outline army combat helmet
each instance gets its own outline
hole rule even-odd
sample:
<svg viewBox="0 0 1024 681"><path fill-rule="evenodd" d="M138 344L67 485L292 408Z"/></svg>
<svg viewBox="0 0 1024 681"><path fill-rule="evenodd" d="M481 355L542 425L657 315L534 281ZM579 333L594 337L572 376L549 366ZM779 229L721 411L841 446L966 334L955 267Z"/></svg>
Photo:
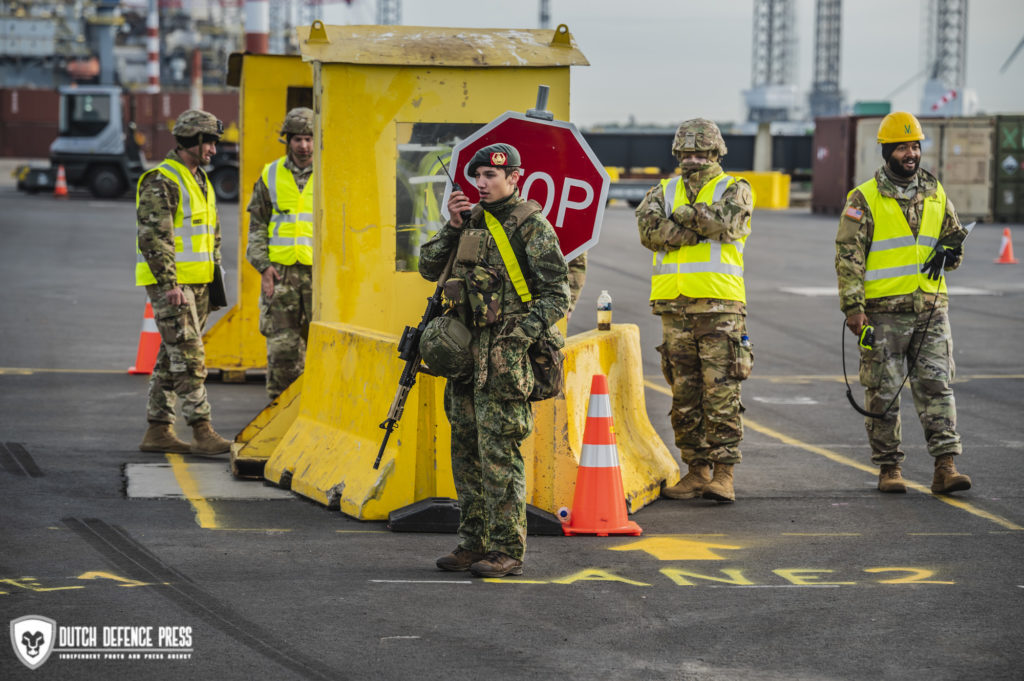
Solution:
<svg viewBox="0 0 1024 681"><path fill-rule="evenodd" d="M313 135L314 114L313 110L307 107L297 107L292 109L287 113L279 133L286 138L291 135Z"/></svg>
<svg viewBox="0 0 1024 681"><path fill-rule="evenodd" d="M712 121L700 117L682 122L676 132L672 146L672 152L677 159L681 159L684 152L703 151L715 151L719 159L728 153L723 137L717 125Z"/></svg>
<svg viewBox="0 0 1024 681"><path fill-rule="evenodd" d="M471 347L471 333L458 319L451 317L439 316L429 322L420 339L419 348L421 356L433 374L454 380L466 380L472 375L473 361Z"/></svg>
<svg viewBox="0 0 1024 681"><path fill-rule="evenodd" d="M225 131L223 123L212 114L208 112L196 109L190 109L181 113L176 120L172 130L172 134L183 148L190 148L209 141L218 142Z"/></svg>

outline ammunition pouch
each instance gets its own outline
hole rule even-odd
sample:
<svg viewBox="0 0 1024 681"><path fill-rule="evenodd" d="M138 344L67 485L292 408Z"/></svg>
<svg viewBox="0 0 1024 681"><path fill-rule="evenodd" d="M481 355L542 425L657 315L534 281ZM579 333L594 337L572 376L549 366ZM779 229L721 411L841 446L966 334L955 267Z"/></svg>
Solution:
<svg viewBox="0 0 1024 681"><path fill-rule="evenodd" d="M528 354L535 381L533 389L528 398L529 401L541 401L559 396L564 390L564 353L562 352L565 342L559 330L555 327L551 327L544 332L539 339L529 347Z"/></svg>

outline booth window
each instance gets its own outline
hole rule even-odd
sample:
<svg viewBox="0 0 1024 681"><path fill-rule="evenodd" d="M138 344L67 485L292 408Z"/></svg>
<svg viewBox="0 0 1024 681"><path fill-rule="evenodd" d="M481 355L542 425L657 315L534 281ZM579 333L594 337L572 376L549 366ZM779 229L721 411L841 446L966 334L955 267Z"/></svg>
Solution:
<svg viewBox="0 0 1024 681"><path fill-rule="evenodd" d="M396 271L418 271L419 248L442 227L445 221L441 211L447 182L441 163L449 165L452 149L461 141L480 128L479 124L455 123L397 123L396 212ZM456 175L455 169L449 168L452 175Z"/></svg>

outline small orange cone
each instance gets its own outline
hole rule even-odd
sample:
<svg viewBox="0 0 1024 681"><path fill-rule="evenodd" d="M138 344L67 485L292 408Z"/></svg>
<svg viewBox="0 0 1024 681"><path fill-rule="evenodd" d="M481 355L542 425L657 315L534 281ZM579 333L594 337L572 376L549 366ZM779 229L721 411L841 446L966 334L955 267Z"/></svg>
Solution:
<svg viewBox="0 0 1024 681"><path fill-rule="evenodd" d="M605 536L612 534L640 535L643 531L636 522L628 520L625 500L614 432L607 379L603 374L595 374L593 378L572 509L568 523L561 526L565 535L590 534Z"/></svg>
<svg viewBox="0 0 1024 681"><path fill-rule="evenodd" d="M157 328L151 303L147 300L135 365L128 369L128 374L151 374L155 364L161 341L161 337Z"/></svg>
<svg viewBox="0 0 1024 681"><path fill-rule="evenodd" d="M1013 251L1010 227L1005 227L1003 233L1000 248L999 257L993 262L997 264L1015 264L1019 261L1014 258Z"/></svg>
<svg viewBox="0 0 1024 681"><path fill-rule="evenodd" d="M65 170L63 165L58 166L58 172L54 192L54 197L68 197L68 191Z"/></svg>

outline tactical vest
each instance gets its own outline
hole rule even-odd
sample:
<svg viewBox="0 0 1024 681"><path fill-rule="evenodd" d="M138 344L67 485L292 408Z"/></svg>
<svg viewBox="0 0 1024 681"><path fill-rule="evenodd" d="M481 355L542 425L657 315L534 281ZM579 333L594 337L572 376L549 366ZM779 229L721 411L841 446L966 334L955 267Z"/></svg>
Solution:
<svg viewBox="0 0 1024 681"><path fill-rule="evenodd" d="M880 195L876 180L872 178L856 188L865 197L874 220L874 232L867 256L865 278L865 299L874 299L912 293L919 288L928 293L947 292L945 277L933 281L921 272L921 267L932 251L939 237L946 208L946 195L940 183L934 195L925 198L918 235L915 239L905 215L896 199Z"/></svg>
<svg viewBox="0 0 1024 681"><path fill-rule="evenodd" d="M269 258L272 262L284 265L292 265L298 262L304 265L312 265L313 247L313 180L312 173L301 194L291 171L284 166L285 156L264 166L261 176L269 192L272 209L272 214L268 227L269 244L268 251Z"/></svg>
<svg viewBox="0 0 1024 681"><path fill-rule="evenodd" d="M511 239L501 222L478 204L474 207L472 224L484 223L486 229L467 227L462 230L452 273L452 285L445 288L446 295L453 304L467 303L469 325L486 326L495 323L505 315L527 312L532 298L526 280L526 274L522 268L526 262L525 247L517 230L530 217L542 209L536 201L526 200L514 207L508 221L516 226ZM510 284L516 295L505 294L506 281Z"/></svg>
<svg viewBox="0 0 1024 681"><path fill-rule="evenodd" d="M136 207L138 211L140 190L143 181L150 173L158 172L177 184L180 197L173 218L176 279L179 284L204 284L212 281L214 274L214 231L217 217L214 192L210 180L206 178L206 190L204 195L191 171L180 162L166 158L161 164L143 174L139 180L136 196ZM137 242L136 285L140 286L156 284L156 279L142 255Z"/></svg>
<svg viewBox="0 0 1024 681"><path fill-rule="evenodd" d="M673 300L681 295L693 298L708 298L745 301L743 252L746 236L737 241L726 243L707 240L669 252L658 251L654 253L650 300ZM682 176L661 180L665 210L668 217L681 206L689 204ZM703 185L694 202L709 205L720 200L726 189L738 180L722 173Z"/></svg>

